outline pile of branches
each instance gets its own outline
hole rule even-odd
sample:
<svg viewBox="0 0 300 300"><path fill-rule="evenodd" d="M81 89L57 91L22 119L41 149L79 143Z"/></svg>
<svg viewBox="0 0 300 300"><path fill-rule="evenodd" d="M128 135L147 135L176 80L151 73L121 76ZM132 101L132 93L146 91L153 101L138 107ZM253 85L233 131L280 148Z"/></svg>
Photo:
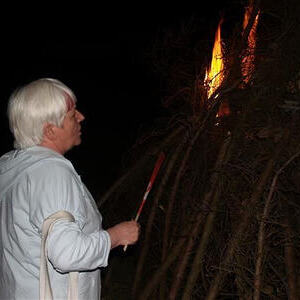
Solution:
<svg viewBox="0 0 300 300"><path fill-rule="evenodd" d="M300 28L298 4L291 0L282 5L282 1L254 1L253 14L243 34L236 32L228 39L224 54L225 64L225 80L220 88L208 100L203 82L205 67L200 67L200 60L191 60L191 53L199 53L201 42L192 44L194 48L186 47L189 34L182 34L182 40L165 39L155 50L156 65L166 77L164 104L169 107L170 115L142 136L133 147L126 172L100 200L99 205L111 224L123 219L126 214L131 218L139 205L156 159L160 152L164 151L166 158L140 220L143 230L140 241L130 253L132 262L130 280L122 287L123 299L149 299L298 299L300 294L300 94ZM260 16L255 66L251 73L251 79L246 84L240 70L241 61L247 54L245 42L259 9ZM107 300L112 290L115 275L120 269L120 265L114 265L107 275L104 287ZM215 116L223 104L230 108L230 114L221 118Z"/></svg>

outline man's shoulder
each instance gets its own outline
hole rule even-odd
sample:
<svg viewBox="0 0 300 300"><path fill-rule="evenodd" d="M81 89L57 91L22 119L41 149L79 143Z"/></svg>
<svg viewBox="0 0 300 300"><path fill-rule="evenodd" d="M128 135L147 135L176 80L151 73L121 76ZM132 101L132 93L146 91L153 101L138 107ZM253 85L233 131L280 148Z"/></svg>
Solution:
<svg viewBox="0 0 300 300"><path fill-rule="evenodd" d="M66 173L68 174L72 173L77 174L72 164L68 159L61 155L53 151L49 151L46 149L33 149L30 155L32 162L27 170L29 173L36 172L42 172L46 174L52 173L61 174L61 175Z"/></svg>

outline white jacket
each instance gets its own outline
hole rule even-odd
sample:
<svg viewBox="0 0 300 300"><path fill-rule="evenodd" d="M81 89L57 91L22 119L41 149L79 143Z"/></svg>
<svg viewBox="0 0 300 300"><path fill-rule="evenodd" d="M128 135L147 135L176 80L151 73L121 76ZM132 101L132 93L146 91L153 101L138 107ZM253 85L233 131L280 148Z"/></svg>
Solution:
<svg viewBox="0 0 300 300"><path fill-rule="evenodd" d="M39 277L41 234L41 230L44 219L50 215L60 210L69 211L74 217L76 222L59 221L55 224L47 242L50 278L54 299L66 299L67 293L68 276L67 272L80 270L78 288L79 299L86 300L100 299L101 286L100 275L100 268L107 265L111 244L109 234L101 228L102 218L93 199L69 160L57 153L45 147L36 146L26 149L12 151L0 157L0 299L34 300L39 298Z"/></svg>

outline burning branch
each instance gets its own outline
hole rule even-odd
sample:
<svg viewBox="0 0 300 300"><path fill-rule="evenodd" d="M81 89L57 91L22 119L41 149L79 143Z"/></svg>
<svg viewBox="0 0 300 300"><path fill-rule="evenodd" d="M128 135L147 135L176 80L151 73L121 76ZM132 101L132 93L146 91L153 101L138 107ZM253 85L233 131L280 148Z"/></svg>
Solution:
<svg viewBox="0 0 300 300"><path fill-rule="evenodd" d="M244 83L248 83L250 79L254 69L254 61L255 57L254 53L256 45L256 34L260 11L254 12L254 5L253 0L252 1L250 0L249 6L247 7L246 7L243 24L243 36L245 33L246 29L250 30L249 31L247 39L247 49L245 54L243 58L242 59L242 73L244 77ZM254 18L253 23L248 29L247 26L252 23L248 22L250 21L251 17Z"/></svg>
<svg viewBox="0 0 300 300"><path fill-rule="evenodd" d="M222 46L221 33L221 26L223 22L223 19L221 19L218 25L218 27L215 36L215 40L212 55L212 59L211 64L206 71L205 80L204 79L205 84L207 87L207 97L210 98L221 85L223 81L224 77L223 73L224 69L223 54Z"/></svg>

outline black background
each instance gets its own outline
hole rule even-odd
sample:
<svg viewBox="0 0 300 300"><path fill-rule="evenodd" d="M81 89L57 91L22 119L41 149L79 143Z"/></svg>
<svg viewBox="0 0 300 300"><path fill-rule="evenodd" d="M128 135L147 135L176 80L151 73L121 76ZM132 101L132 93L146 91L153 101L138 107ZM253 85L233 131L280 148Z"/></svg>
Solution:
<svg viewBox="0 0 300 300"><path fill-rule="evenodd" d="M83 123L82 144L71 151L68 155L90 189L97 197L106 190L119 175L123 157L133 144L138 134L158 117L166 113L161 104L161 94L158 75L152 72L149 52L158 32L163 29L178 25L192 17L198 18L203 27L203 36L198 38L212 39L221 13L227 12L229 19L232 9L240 8L240 1L201 2L201 1L190 3L142 2L138 5L131 3L89 4L91 3L65 4L50 2L21 7L16 5L3 11L1 20L2 58L0 105L1 121L0 131L1 137L1 154L11 149L13 140L9 132L6 115L7 98L16 87L42 77L50 77L60 79L74 91L78 99L78 107L86 117Z"/></svg>

